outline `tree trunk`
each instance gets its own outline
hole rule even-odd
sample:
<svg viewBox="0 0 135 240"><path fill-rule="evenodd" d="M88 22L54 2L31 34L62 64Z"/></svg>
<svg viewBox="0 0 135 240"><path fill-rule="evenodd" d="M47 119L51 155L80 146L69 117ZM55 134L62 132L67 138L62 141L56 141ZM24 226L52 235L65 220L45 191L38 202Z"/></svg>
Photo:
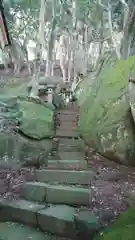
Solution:
<svg viewBox="0 0 135 240"><path fill-rule="evenodd" d="M55 40L55 30L57 22L56 17L56 0L54 0L52 4L52 8L53 18L50 31L49 33L48 42L47 60L46 61L46 69L45 76L51 76L53 72L53 52Z"/></svg>
<svg viewBox="0 0 135 240"><path fill-rule="evenodd" d="M52 24L49 35L48 42L48 49L47 56L46 65L46 69L45 76L51 76L52 70L53 53L54 44L55 40L55 33L54 33L57 21L56 22L56 18L54 18L52 22Z"/></svg>

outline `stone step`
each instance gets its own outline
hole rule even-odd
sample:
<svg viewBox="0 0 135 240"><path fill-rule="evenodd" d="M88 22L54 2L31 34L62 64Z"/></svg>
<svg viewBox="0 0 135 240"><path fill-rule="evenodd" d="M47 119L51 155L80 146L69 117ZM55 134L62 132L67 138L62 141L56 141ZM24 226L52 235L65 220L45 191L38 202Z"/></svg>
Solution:
<svg viewBox="0 0 135 240"><path fill-rule="evenodd" d="M76 211L76 209L70 206L64 205L53 205L45 209L41 209L39 212L38 210L37 219L41 229L46 232L51 232L49 233L54 234L65 237L70 237L74 239L75 239L76 233L76 228L74 222L74 218Z"/></svg>
<svg viewBox="0 0 135 240"><path fill-rule="evenodd" d="M55 182L63 184L68 184L85 185L89 185L91 180L92 180L95 175L95 172L91 170L87 171L65 170L57 170L46 169L42 170L36 170L35 176L37 181L40 182L44 182L53 183Z"/></svg>
<svg viewBox="0 0 135 240"><path fill-rule="evenodd" d="M63 114L56 117L59 119L57 120L62 121L70 121L68 122L72 121L70 122L76 122L77 120L77 116L75 115L69 115Z"/></svg>
<svg viewBox="0 0 135 240"><path fill-rule="evenodd" d="M48 233L55 234L59 236L68 237L75 237L76 233L76 230L74 224L74 218L76 211L77 210L73 207L65 205L55 205L47 206L47 204L41 204L24 200L20 200L8 201L4 199L1 199L0 204L0 221L9 221L18 222L31 226L38 228Z"/></svg>
<svg viewBox="0 0 135 240"><path fill-rule="evenodd" d="M67 205L61 204L63 205L53 205L41 204L29 201L23 200L18 200L8 201L4 199L0 199L0 222L19 222L25 225L32 226L42 231L46 235L42 239L47 240L62 239L58 236L74 239L78 239L77 234L82 238L79 239L91 239L91 236L99 230L100 226L99 222L93 213L89 210L81 210ZM41 238L36 237L36 233L33 239L31 235L30 239L39 240ZM25 237L23 238L18 234L20 239L26 239ZM9 239L9 235L8 238L1 238L4 239ZM50 234L56 235L54 237Z"/></svg>
<svg viewBox="0 0 135 240"><path fill-rule="evenodd" d="M61 138L59 142L59 146L58 150L62 152L79 152L84 151L85 147L85 144L83 140L81 139L62 139L61 141Z"/></svg>
<svg viewBox="0 0 135 240"><path fill-rule="evenodd" d="M76 120L74 121L61 121L59 126L58 124L59 128L60 126L65 127L72 128L73 127L77 127L77 123Z"/></svg>
<svg viewBox="0 0 135 240"><path fill-rule="evenodd" d="M47 234L41 230L37 229L21 223L9 222L10 221L6 222L1 222L0 225L0 239L6 240L10 239L11 240L18 240L18 236L19 238L19 240L53 240L58 240L58 236L49 234Z"/></svg>
<svg viewBox="0 0 135 240"><path fill-rule="evenodd" d="M74 126L75 128L77 125L76 119L75 121L62 121L61 124L62 126L66 126L70 127Z"/></svg>
<svg viewBox="0 0 135 240"><path fill-rule="evenodd" d="M63 124L61 124L61 125L57 127L57 131L66 131L70 129L70 131L76 131L77 130L77 126L70 126L69 128L69 125Z"/></svg>
<svg viewBox="0 0 135 240"><path fill-rule="evenodd" d="M46 183L34 182L29 182L25 184L22 189L22 197L27 200L32 201L37 201L55 204L60 204L77 205L84 205L88 206L90 202L90 189L88 188L71 186L55 185L51 185Z"/></svg>
<svg viewBox="0 0 135 240"><path fill-rule="evenodd" d="M60 115L77 115L78 113L79 112L74 110L76 109L72 110L67 108L67 109L57 111L57 114Z"/></svg>
<svg viewBox="0 0 135 240"><path fill-rule="evenodd" d="M85 152L60 152L59 150L58 154L61 160L78 160L83 161L85 158Z"/></svg>
<svg viewBox="0 0 135 240"><path fill-rule="evenodd" d="M36 227L38 226L37 219L37 213L38 211L47 207L47 204L45 203L42 204L34 202L23 200L16 200L10 201L3 199L1 199L0 202L0 221L12 221L21 222L30 226Z"/></svg>
<svg viewBox="0 0 135 240"><path fill-rule="evenodd" d="M77 131L73 130L74 131L67 129L66 131L64 130L58 130L60 129L56 130L56 137L60 137L71 138L75 138L79 137L79 135Z"/></svg>
<svg viewBox="0 0 135 240"><path fill-rule="evenodd" d="M47 168L52 169L63 169L67 170L65 169L69 170L67 169L72 170L80 170L87 169L87 163L86 161L74 160L51 160L47 162L49 163L48 164Z"/></svg>

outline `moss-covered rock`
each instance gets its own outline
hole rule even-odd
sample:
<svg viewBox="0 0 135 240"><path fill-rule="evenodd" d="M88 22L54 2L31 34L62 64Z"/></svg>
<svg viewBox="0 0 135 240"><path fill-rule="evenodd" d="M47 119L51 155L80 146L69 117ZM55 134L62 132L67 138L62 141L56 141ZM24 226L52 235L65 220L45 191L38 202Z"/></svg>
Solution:
<svg viewBox="0 0 135 240"><path fill-rule="evenodd" d="M53 110L49 109L46 105L42 105L30 100L27 95L27 83L23 83L15 81L11 81L4 86L3 91L0 95L0 166L14 166L17 162L21 163L30 162L36 163L37 159L40 163L44 163L47 161L47 157L50 152L52 147L52 143L50 139L44 139L53 136L53 129L54 125L53 118ZM21 131L17 134L14 130L18 126L18 122Z"/></svg>
<svg viewBox="0 0 135 240"><path fill-rule="evenodd" d="M116 223L111 226L106 228L95 237L94 240L115 240L113 239L120 240L118 239L125 240L134 240L135 238L135 208L131 208L126 212L121 214L118 218L116 222Z"/></svg>
<svg viewBox="0 0 135 240"><path fill-rule="evenodd" d="M38 163L42 164L46 164L48 155L51 151L52 147L52 141L48 139L37 141L36 141L29 139L23 137L18 134L14 135L10 135L5 133L0 133L0 166L6 167L7 166L13 167L17 163L23 164L28 162L31 163L35 164L38 160Z"/></svg>
<svg viewBox="0 0 135 240"><path fill-rule="evenodd" d="M5 95L6 96L0 96L0 131L8 124L12 125L13 126L14 124L14 127L21 118L22 116L22 114L19 107L18 98L13 96L14 97L10 97Z"/></svg>
<svg viewBox="0 0 135 240"><path fill-rule="evenodd" d="M43 105L32 102L24 101L20 101L20 108L23 114L21 121L20 127L19 128L25 135L34 139L43 139L49 137L53 137L54 133L53 111L52 110L48 108Z"/></svg>
<svg viewBox="0 0 135 240"><path fill-rule="evenodd" d="M19 240L17 239L23 240L27 239L36 240L55 240L58 239L54 236L49 235L45 233L44 233L38 229L35 229L31 227L27 226L26 226L22 224L11 222L1 222L0 225L0 239L3 240L8 240L6 239L15 240Z"/></svg>
<svg viewBox="0 0 135 240"><path fill-rule="evenodd" d="M85 139L89 146L95 149L104 156L108 157L113 160L127 165L135 165L135 126L132 117L128 101L127 96L128 79L129 75L135 71L135 56L128 58L128 60L118 61L114 58L112 62L111 57L107 57L103 65L102 70L99 75L94 81L92 85L88 89L88 85L84 85L82 93L80 95L80 116L79 125L80 131L82 135Z"/></svg>

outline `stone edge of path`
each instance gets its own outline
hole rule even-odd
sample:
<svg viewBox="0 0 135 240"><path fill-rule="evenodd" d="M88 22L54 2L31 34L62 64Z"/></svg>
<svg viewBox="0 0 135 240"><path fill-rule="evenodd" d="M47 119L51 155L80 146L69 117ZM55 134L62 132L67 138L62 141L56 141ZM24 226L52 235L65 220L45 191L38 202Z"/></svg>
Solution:
<svg viewBox="0 0 135 240"><path fill-rule="evenodd" d="M96 174L94 170L79 170L81 171L73 170L69 170L49 169L46 169L42 170L36 170L35 177L36 177L36 181L41 182L45 182L50 183L57 182L60 184L68 184L85 185L89 185L91 180L95 177Z"/></svg>
<svg viewBox="0 0 135 240"><path fill-rule="evenodd" d="M74 206L89 206L90 203L91 191L88 186L87 188L86 188L74 186L60 185L57 184L53 185L45 183L35 182L28 182L22 186L22 198L29 201L34 201L50 203L55 204L66 204Z"/></svg>
<svg viewBox="0 0 135 240"><path fill-rule="evenodd" d="M17 200L9 201L1 198L0 201L0 221L12 221L21 223L34 227L38 228L47 233L54 234L58 236L67 237L74 237L76 236L79 229L77 229L76 224L76 216L80 213L78 213L76 208L66 205L51 205L35 203L29 201L23 200ZM85 220L83 216L81 221L79 216L79 222L82 222L82 228L85 222L87 226L87 219ZM93 228L93 221L95 225L95 220L94 218L90 223L89 228ZM99 229L98 224L94 227L95 230ZM86 211L87 215L91 216L91 212ZM87 230L85 229L85 230L87 234Z"/></svg>

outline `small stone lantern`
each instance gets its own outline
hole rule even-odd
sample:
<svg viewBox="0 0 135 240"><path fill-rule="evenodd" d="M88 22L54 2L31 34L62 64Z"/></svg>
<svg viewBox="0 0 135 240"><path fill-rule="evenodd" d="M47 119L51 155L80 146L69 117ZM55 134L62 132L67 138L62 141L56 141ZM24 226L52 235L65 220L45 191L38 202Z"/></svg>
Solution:
<svg viewBox="0 0 135 240"><path fill-rule="evenodd" d="M55 86L53 85L49 85L48 87L47 96L48 94L47 99L48 103L52 103L53 99L53 95Z"/></svg>

